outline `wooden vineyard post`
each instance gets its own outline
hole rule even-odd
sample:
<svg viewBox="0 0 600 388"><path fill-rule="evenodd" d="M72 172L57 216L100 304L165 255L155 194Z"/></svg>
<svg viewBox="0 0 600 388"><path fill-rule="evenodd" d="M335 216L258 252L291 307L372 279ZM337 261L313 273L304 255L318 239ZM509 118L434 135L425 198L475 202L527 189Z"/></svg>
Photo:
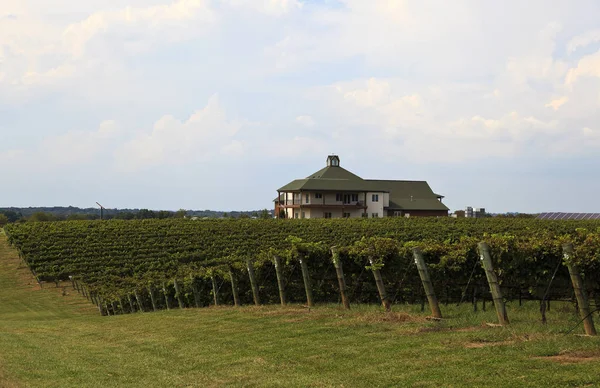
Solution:
<svg viewBox="0 0 600 388"><path fill-rule="evenodd" d="M154 294L154 291L152 287L150 286L148 286L148 292L150 297L153 310L153 311L157 311L157 306Z"/></svg>
<svg viewBox="0 0 600 388"><path fill-rule="evenodd" d="M369 260L371 267L375 280L379 295L383 306L386 312L391 311L391 304L387 296L384 283L382 277L380 270L376 267L373 259L369 257Z"/></svg>
<svg viewBox="0 0 600 388"><path fill-rule="evenodd" d="M255 275L254 268L252 261L248 259L246 262L247 266L248 273L251 285L254 303L257 306L261 305L260 304L259 291Z"/></svg>
<svg viewBox="0 0 600 388"><path fill-rule="evenodd" d="M301 266L302 275L304 284L308 307L312 307L314 306L311 281L307 264L305 256L301 253L299 259Z"/></svg>
<svg viewBox="0 0 600 388"><path fill-rule="evenodd" d="M218 298L218 293L217 284L215 276L211 276L212 288L214 303L215 306L218 306L219 303Z"/></svg>
<svg viewBox="0 0 600 388"><path fill-rule="evenodd" d="M178 300L178 304L180 309L184 309L185 308L185 304L183 300L183 297L181 293L181 289L177 280L178 279L174 279L173 281L177 299Z"/></svg>
<svg viewBox="0 0 600 388"><path fill-rule="evenodd" d="M196 280L194 276L192 275L190 275L192 291L194 296L194 300L196 308L200 308L201 306L201 302L197 285L195 281Z"/></svg>
<svg viewBox="0 0 600 388"><path fill-rule="evenodd" d="M349 300L346 294L346 285L344 276L342 263L340 259L338 248L334 246L331 248L332 258L333 263L335 268L339 286L342 303L345 309L350 309L350 305Z"/></svg>
<svg viewBox="0 0 600 388"><path fill-rule="evenodd" d="M123 305L122 298L120 298L118 303L115 301L112 302L113 308L114 313L115 311L115 315L116 315L117 309L117 304L120 308L121 314L125 314Z"/></svg>
<svg viewBox="0 0 600 388"><path fill-rule="evenodd" d="M484 294L485 290L483 289L481 290L483 290L481 295L482 303L482 311L485 312L486 312L486 305L485 292Z"/></svg>
<svg viewBox="0 0 600 388"><path fill-rule="evenodd" d="M235 308L240 306L239 294L238 289L237 279L233 271L232 267L229 267L229 272L232 289L234 304Z"/></svg>
<svg viewBox="0 0 600 388"><path fill-rule="evenodd" d="M496 273L494 271L490 251L488 244L484 242L480 242L478 245L481 263L484 268L489 285L498 318L500 324L503 325L509 324L508 318L500 287L498 281Z"/></svg>
<svg viewBox="0 0 600 388"><path fill-rule="evenodd" d="M165 299L166 306L167 310L171 310L169 309L171 308L169 299L166 287L166 284L163 282L162 286L163 292Z"/></svg>
<svg viewBox="0 0 600 388"><path fill-rule="evenodd" d="M275 267L278 286L281 305L284 306L286 305L285 291L285 287L284 283L282 266L281 259L279 256L274 256L274 263Z"/></svg>
<svg viewBox="0 0 600 388"><path fill-rule="evenodd" d="M97 304L96 302L99 311L102 317L106 315L103 309L101 296L97 298Z"/></svg>
<svg viewBox="0 0 600 388"><path fill-rule="evenodd" d="M413 253L414 261L417 267L423 286L432 314L433 318L442 318L442 315L439 306L429 274L428 269L423 257L422 251L418 248L414 248Z"/></svg>
<svg viewBox="0 0 600 388"><path fill-rule="evenodd" d="M585 290L578 266L570 260L574 254L572 244L568 243L563 245L563 253L568 269L573 286L574 292L576 297L580 315L583 321L586 334L592 336L596 335L596 331L591 313L590 312L589 302Z"/></svg>
<svg viewBox="0 0 600 388"><path fill-rule="evenodd" d="M130 308L130 312L133 313L135 312L135 310L133 302L130 294L127 294L127 296Z"/></svg>
<svg viewBox="0 0 600 388"><path fill-rule="evenodd" d="M137 304L139 312L144 312L144 308L138 293L137 290L134 290L134 294Z"/></svg>

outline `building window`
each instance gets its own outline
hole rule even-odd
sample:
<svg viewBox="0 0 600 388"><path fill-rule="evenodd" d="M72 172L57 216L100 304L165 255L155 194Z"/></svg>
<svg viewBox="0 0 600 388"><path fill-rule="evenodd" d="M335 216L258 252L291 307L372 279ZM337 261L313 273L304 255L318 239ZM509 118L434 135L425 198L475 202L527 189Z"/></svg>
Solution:
<svg viewBox="0 0 600 388"><path fill-rule="evenodd" d="M351 214L349 213L343 213L343 218L350 218Z"/></svg>
<svg viewBox="0 0 600 388"><path fill-rule="evenodd" d="M314 195L315 199L322 199L322 193L315 193Z"/></svg>
<svg viewBox="0 0 600 388"><path fill-rule="evenodd" d="M378 216L379 218L378 213L372 213L372 218L378 218Z"/></svg>
<svg viewBox="0 0 600 388"><path fill-rule="evenodd" d="M379 200L379 195L377 194L372 194L372 202L378 202Z"/></svg>
<svg viewBox="0 0 600 388"><path fill-rule="evenodd" d="M302 212L301 215L302 220L303 219L306 218L305 212Z"/></svg>
<svg viewBox="0 0 600 388"><path fill-rule="evenodd" d="M341 202L343 199L343 195L341 193L337 193L336 196L336 200L337 202Z"/></svg>
<svg viewBox="0 0 600 388"><path fill-rule="evenodd" d="M324 212L324 213L323 217L326 218L332 218L332 213L330 212Z"/></svg>
<svg viewBox="0 0 600 388"><path fill-rule="evenodd" d="M297 219L299 218L299 213L295 212L297 213L294 213L294 218Z"/></svg>
<svg viewBox="0 0 600 388"><path fill-rule="evenodd" d="M402 212L400 211L395 211L394 214L395 218L396 217L402 216Z"/></svg>
<svg viewBox="0 0 600 388"><path fill-rule="evenodd" d="M310 203L310 196L311 195L307 194L305 196L305 203L308 204Z"/></svg>
<svg viewBox="0 0 600 388"><path fill-rule="evenodd" d="M368 218L368 213L362 213L362 217L364 218Z"/></svg>
<svg viewBox="0 0 600 388"><path fill-rule="evenodd" d="M351 197L351 201L354 202L358 202L358 194L352 194Z"/></svg>

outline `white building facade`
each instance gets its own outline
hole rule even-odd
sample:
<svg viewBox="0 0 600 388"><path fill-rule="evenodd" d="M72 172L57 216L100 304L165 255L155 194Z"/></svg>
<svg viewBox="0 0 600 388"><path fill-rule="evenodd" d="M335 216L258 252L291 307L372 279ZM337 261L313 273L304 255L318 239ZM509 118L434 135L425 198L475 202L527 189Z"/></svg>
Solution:
<svg viewBox="0 0 600 388"><path fill-rule="evenodd" d="M282 196L281 204L285 212L285 218L355 218L359 217L370 218L379 218L385 216L384 209L389 206L389 194L383 191L349 192L303 191L298 193L292 192L284 192Z"/></svg>

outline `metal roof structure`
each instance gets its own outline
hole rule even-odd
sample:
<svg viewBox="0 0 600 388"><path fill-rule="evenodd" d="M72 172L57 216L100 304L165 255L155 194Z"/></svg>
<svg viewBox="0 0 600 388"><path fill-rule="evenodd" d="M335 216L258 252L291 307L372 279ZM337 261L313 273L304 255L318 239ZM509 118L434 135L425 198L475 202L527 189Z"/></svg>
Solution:
<svg viewBox="0 0 600 388"><path fill-rule="evenodd" d="M600 213L576 213L554 212L548 212L546 213L542 213L538 215L537 219L548 220L600 220Z"/></svg>

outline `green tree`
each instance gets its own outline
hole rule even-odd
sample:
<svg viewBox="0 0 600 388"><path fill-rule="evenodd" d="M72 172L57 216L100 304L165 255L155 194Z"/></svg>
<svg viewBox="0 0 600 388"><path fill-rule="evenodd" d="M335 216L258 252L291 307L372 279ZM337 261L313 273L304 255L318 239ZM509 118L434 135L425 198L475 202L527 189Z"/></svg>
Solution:
<svg viewBox="0 0 600 388"><path fill-rule="evenodd" d="M28 221L35 222L40 222L57 221L58 219L57 217L49 213L43 212L34 212L28 219Z"/></svg>
<svg viewBox="0 0 600 388"><path fill-rule="evenodd" d="M156 213L153 211L146 209L140 209L136 216L137 219L145 219L156 218Z"/></svg>
<svg viewBox="0 0 600 388"><path fill-rule="evenodd" d="M70 221L75 220L87 220L91 219L90 215L82 214L71 214L67 216L66 220Z"/></svg>
<svg viewBox="0 0 600 388"><path fill-rule="evenodd" d="M163 219L170 218L172 217L174 213L167 211L161 210L156 214L159 219Z"/></svg>
<svg viewBox="0 0 600 388"><path fill-rule="evenodd" d="M187 211L184 209L179 209L178 211L174 213L173 217L176 218L185 218Z"/></svg>
<svg viewBox="0 0 600 388"><path fill-rule="evenodd" d="M0 214L0 228L9 223L9 220L7 216L1 213Z"/></svg>
<svg viewBox="0 0 600 388"><path fill-rule="evenodd" d="M267 209L263 209L259 214L258 217L261 219L268 219L272 218L271 215Z"/></svg>
<svg viewBox="0 0 600 388"><path fill-rule="evenodd" d="M8 222L13 223L13 222L17 222L18 220L22 219L22 214L14 211L8 210L1 212L0 213L5 215L8 218Z"/></svg>
<svg viewBox="0 0 600 388"><path fill-rule="evenodd" d="M131 212L120 212L114 216L114 218L119 219L127 220L131 220L135 218L135 214Z"/></svg>

